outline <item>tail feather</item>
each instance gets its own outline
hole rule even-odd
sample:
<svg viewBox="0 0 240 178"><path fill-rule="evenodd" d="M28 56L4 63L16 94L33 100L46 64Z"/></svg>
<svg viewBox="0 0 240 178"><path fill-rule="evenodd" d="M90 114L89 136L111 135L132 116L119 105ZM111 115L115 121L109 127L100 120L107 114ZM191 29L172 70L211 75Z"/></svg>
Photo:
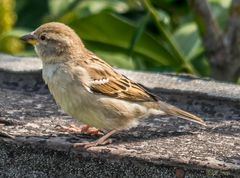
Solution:
<svg viewBox="0 0 240 178"><path fill-rule="evenodd" d="M163 102L159 102L160 105L160 109L166 113L166 114L182 118L183 119L185 119L202 125L206 126L205 122L199 117L183 110L169 104Z"/></svg>

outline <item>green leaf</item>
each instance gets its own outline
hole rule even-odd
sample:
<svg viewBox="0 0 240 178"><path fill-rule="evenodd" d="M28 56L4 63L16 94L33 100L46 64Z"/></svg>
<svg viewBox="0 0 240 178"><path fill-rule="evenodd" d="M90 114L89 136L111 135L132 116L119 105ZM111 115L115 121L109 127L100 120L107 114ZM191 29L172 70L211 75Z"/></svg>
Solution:
<svg viewBox="0 0 240 178"><path fill-rule="evenodd" d="M38 0L34 1L24 0L19 0L21 1L16 1L17 20L16 26L19 27L29 28L34 29L38 27L42 22L43 17L49 12L48 5L48 0Z"/></svg>
<svg viewBox="0 0 240 178"><path fill-rule="evenodd" d="M202 52L197 55L193 58L192 57L191 62L192 64L201 76L209 76L210 74L210 66L206 57L202 49Z"/></svg>
<svg viewBox="0 0 240 178"><path fill-rule="evenodd" d="M94 52L100 57L113 66L118 67L129 69L135 69L136 65L133 62L129 57L126 50L125 49L110 45L99 42L93 41L84 41L85 45L88 49L92 49L93 53Z"/></svg>
<svg viewBox="0 0 240 178"><path fill-rule="evenodd" d="M71 3L75 2L75 0L48 0L49 8L51 15L56 16L57 16L63 12L65 12Z"/></svg>
<svg viewBox="0 0 240 178"><path fill-rule="evenodd" d="M157 10L152 5L150 0L144 0L143 2L146 9L149 13L159 32L163 40L167 42L169 46L169 50L174 54L175 58L175 63L179 64L178 71L186 71L190 73L195 73L196 75L196 72L192 65L186 59L176 42L174 38L171 34L164 26L161 21L161 17L159 15Z"/></svg>
<svg viewBox="0 0 240 178"><path fill-rule="evenodd" d="M186 57L189 59L193 58L195 55L199 53L199 49L201 45L201 42L200 37L198 33L196 24L194 23L189 23L182 25L174 34L175 41L176 41Z"/></svg>
<svg viewBox="0 0 240 178"><path fill-rule="evenodd" d="M134 51L134 48L138 41L142 35L145 29L146 25L149 20L149 14L147 14L140 20L139 25L139 26L136 30L136 31L133 36L130 43L129 48L129 56L132 56Z"/></svg>
<svg viewBox="0 0 240 178"><path fill-rule="evenodd" d="M228 21L229 13L229 8L232 0L209 0L210 7L212 15L213 15L214 19L216 19L219 25L222 29L226 29L225 28L228 24L227 25Z"/></svg>
<svg viewBox="0 0 240 178"><path fill-rule="evenodd" d="M121 18L109 13L100 13L98 14L74 20L68 24L74 28L76 32L80 35L80 37L86 41L89 41L109 45L109 49L116 47L120 49L126 53L129 47L129 42L131 41L132 37L135 32L137 27L133 24ZM158 63L165 66L173 65L175 68L179 68L179 64L167 49L162 44L157 41L151 36L145 32L143 34L136 44L134 50L134 55L142 55L145 59L149 59Z"/></svg>
<svg viewBox="0 0 240 178"><path fill-rule="evenodd" d="M210 74L210 69L206 56L204 55L204 51L200 37L197 30L197 26L195 23L191 22L189 23L184 24L174 33L174 37L179 46L188 60L193 65L195 69L198 73L199 74L203 76L206 76Z"/></svg>

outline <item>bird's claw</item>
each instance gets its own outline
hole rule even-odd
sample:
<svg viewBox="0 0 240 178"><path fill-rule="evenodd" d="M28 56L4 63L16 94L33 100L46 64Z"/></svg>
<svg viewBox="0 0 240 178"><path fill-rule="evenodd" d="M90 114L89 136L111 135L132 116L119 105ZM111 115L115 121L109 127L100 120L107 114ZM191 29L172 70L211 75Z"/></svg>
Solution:
<svg viewBox="0 0 240 178"><path fill-rule="evenodd" d="M109 137L113 135L113 134L117 132L117 130L113 130L111 131L105 135L104 135L97 140L92 142L88 142L78 143L73 144L73 147L76 148L82 147L87 149L88 148L97 146L102 145L104 145L112 143L112 139L109 139Z"/></svg>

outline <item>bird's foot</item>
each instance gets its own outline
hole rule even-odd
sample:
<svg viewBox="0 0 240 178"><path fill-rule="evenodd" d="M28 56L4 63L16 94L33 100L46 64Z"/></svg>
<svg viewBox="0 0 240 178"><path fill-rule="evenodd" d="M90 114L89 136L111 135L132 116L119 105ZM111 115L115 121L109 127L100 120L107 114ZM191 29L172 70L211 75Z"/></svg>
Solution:
<svg viewBox="0 0 240 178"><path fill-rule="evenodd" d="M116 133L116 130L112 130L112 131L103 136L97 140L92 142L88 142L78 143L73 144L73 147L76 148L82 147L84 148L88 148L97 146L102 145L110 144L112 143L112 139L109 139L109 137L115 133Z"/></svg>
<svg viewBox="0 0 240 178"><path fill-rule="evenodd" d="M75 133L82 133L86 134L95 135L100 136L98 135L103 135L103 133L98 129L94 127L90 127L89 125L84 125L80 127L78 127L74 125L71 124L71 125L68 126L70 127L57 125L56 127L58 131L66 132Z"/></svg>

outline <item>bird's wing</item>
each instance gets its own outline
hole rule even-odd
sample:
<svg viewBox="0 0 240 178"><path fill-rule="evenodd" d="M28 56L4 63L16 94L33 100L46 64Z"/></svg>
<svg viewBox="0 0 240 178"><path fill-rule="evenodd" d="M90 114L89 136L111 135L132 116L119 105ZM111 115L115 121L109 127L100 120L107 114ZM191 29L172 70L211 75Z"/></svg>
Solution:
<svg viewBox="0 0 240 178"><path fill-rule="evenodd" d="M123 99L125 100L142 102L153 101L158 101L157 97L152 94L145 89L143 87L124 76L116 71L109 65L98 57L91 55L92 56L87 59L82 60L77 62L85 69L90 78L87 82L83 83L84 87L89 91L91 92L109 96L115 98Z"/></svg>

